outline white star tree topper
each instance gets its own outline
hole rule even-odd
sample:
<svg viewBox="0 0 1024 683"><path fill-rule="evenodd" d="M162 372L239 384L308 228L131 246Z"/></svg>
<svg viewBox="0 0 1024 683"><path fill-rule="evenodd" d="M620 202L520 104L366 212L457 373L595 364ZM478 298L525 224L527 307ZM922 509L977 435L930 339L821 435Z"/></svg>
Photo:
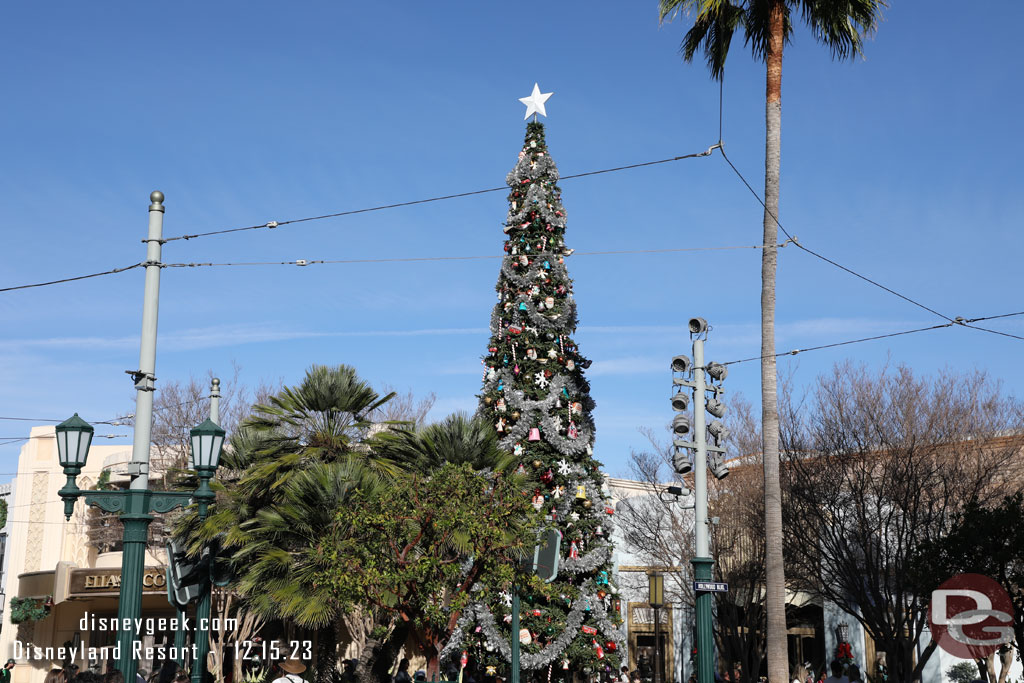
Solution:
<svg viewBox="0 0 1024 683"><path fill-rule="evenodd" d="M534 114L539 114L546 117L545 103L554 92L544 93L540 93L539 84L535 83L533 90L530 96L523 98L519 98L519 101L527 106L527 110L523 120L527 119Z"/></svg>

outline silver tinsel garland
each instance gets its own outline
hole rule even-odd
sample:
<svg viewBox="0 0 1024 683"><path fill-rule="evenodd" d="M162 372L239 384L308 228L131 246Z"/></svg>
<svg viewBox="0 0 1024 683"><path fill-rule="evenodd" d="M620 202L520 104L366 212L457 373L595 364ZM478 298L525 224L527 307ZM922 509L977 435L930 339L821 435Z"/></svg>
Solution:
<svg viewBox="0 0 1024 683"><path fill-rule="evenodd" d="M508 255L503 258L500 272L506 279L521 288L530 288L538 278L538 273L544 272L546 278L549 275L563 281L569 281L568 273L564 263L559 262L560 255L553 252L543 251L514 255ZM529 269L523 270L524 266L515 264L521 264L519 256L527 256L531 263ZM549 262L550 272L543 268L543 263L545 260Z"/></svg>

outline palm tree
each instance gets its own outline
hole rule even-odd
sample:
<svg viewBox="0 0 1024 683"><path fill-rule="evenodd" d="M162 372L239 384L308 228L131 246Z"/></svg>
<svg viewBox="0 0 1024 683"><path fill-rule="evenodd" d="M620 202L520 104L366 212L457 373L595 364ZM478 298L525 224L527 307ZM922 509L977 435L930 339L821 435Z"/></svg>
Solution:
<svg viewBox="0 0 1024 683"><path fill-rule="evenodd" d="M489 421L471 418L463 413L453 413L440 422L431 424L417 431L398 429L380 434L375 443L378 453L387 460L398 463L410 471L430 472L438 469L447 463L458 464L468 463L474 470L491 470L503 472L514 466L519 460L499 446L497 434Z"/></svg>
<svg viewBox="0 0 1024 683"><path fill-rule="evenodd" d="M721 81L732 35L740 27L755 59L766 64L766 140L761 303L762 341L762 442L765 489L767 651L769 680L773 683L784 683L789 675L785 615L785 581L782 544L781 491L779 476L779 433L774 325L781 126L781 85L783 49L792 32L791 13L797 9L816 39L830 48L834 58L845 59L861 53L863 36L875 30L885 0L658 0L661 21L683 14L694 13L693 25L686 34L681 45L682 57L689 63L701 48L713 79Z"/></svg>
<svg viewBox="0 0 1024 683"><path fill-rule="evenodd" d="M338 606L312 578L317 568L319 539L354 489L378 491L403 474L403 467L369 447L368 440L375 428L367 416L388 401L394 393L381 397L348 366L329 367L313 365L297 387L284 389L256 407L234 435L222 459L228 482L204 524L199 524L194 513L182 516L178 532L190 540L194 551L219 534L223 547L232 553L231 563L235 571L235 586L249 608L264 618L279 618L318 632L317 665L318 681L330 681L336 660L335 624L338 618Z"/></svg>

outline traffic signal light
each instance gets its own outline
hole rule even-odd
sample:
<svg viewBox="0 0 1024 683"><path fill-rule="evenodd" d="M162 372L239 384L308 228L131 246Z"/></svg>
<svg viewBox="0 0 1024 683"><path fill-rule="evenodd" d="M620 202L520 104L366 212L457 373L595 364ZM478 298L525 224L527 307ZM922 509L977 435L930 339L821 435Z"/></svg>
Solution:
<svg viewBox="0 0 1024 683"><path fill-rule="evenodd" d="M211 583L219 587L223 587L228 585L232 580L234 575L230 563L230 551L223 547L223 534L218 534L210 543L212 563L209 574Z"/></svg>
<svg viewBox="0 0 1024 683"><path fill-rule="evenodd" d="M166 544L167 558L167 589L169 602L180 609L185 609L188 604L198 598L206 582L206 577L208 570L208 550L204 550L203 554L199 557L188 557L183 543L175 540L168 540Z"/></svg>

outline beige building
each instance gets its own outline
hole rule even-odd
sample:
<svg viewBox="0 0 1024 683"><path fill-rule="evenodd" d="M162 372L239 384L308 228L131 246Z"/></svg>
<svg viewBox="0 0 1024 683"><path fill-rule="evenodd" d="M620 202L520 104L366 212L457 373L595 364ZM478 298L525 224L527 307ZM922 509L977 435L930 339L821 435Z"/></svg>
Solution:
<svg viewBox="0 0 1024 683"><path fill-rule="evenodd" d="M67 483L58 459L53 426L32 428L30 438L19 454L14 500L9 500L10 535L7 546L7 571L3 588L6 601L0 633L0 662L13 657L16 661L11 683L41 683L51 668L62 664L61 647L73 648L72 661L80 667L103 671L110 662L117 634L98 620L116 617L122 555L117 545L105 553L89 541L88 510L80 499L70 520L64 520L64 504L57 492ZM99 445L93 442L87 463L77 480L80 489L94 488L103 470L111 470L110 484L127 486L128 476L116 474L131 457L131 445ZM164 552L147 552L142 617L170 618L176 615L166 596ZM42 619L11 624L12 604L30 597L49 613ZM155 630L140 636L141 646L170 645L174 633ZM140 658L140 669L152 671L153 660L144 656ZM155 456L151 478L161 472Z"/></svg>

